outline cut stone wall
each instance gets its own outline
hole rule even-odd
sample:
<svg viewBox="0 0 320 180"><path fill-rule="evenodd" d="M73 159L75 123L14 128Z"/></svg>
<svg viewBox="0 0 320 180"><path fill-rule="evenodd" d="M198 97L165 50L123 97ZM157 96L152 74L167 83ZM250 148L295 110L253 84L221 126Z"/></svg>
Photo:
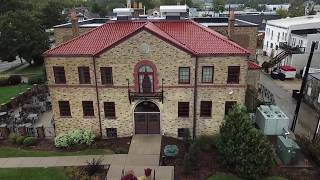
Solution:
<svg viewBox="0 0 320 180"><path fill-rule="evenodd" d="M118 136L122 137L134 134L134 123L133 112L135 107L140 101L129 103L128 92L128 78L130 85L130 89L134 91L134 68L136 64L142 61L152 62L157 67L157 75L158 87L161 88L161 79L164 79L164 102L154 101L158 106L161 112L160 125L160 132L170 136L177 137L177 128L190 128L192 133L193 121L194 82L195 58L185 52L147 32L143 31L130 38L105 52L95 59L96 63L99 100L102 129L103 136L106 136L105 128L117 128ZM46 65L50 90L53 97L53 109L55 121L57 129L57 134L77 128L89 128L94 130L99 134L99 127L98 110L96 102L97 98L95 89L93 59L81 57L60 58L48 57L46 60ZM247 57L229 57L202 57L198 58L199 63L198 74L198 82L200 87L198 88L197 117L197 135L204 134L212 134L217 133L220 125L224 117L224 105L225 101L236 101L244 105L247 74ZM60 65L65 66L67 80L67 84L62 87L54 85L54 81L52 69L52 65ZM241 66L240 84L236 85L226 85L228 66L237 65ZM90 67L91 85L79 85L77 67L86 65ZM215 66L214 73L214 80L213 84L201 84L202 66L209 66ZM113 75L113 86L106 86L101 84L101 80L100 67L112 67ZM60 118L57 100L69 100L71 106L72 118ZM95 113L95 117L88 119L83 118L81 100L90 100L94 102ZM200 100L213 101L212 118L200 118ZM178 84L178 71L179 67L190 67L190 84ZM115 102L116 118L112 119L105 118L104 113L103 102ZM185 118L178 117L178 101L185 102L189 102L189 117Z"/></svg>

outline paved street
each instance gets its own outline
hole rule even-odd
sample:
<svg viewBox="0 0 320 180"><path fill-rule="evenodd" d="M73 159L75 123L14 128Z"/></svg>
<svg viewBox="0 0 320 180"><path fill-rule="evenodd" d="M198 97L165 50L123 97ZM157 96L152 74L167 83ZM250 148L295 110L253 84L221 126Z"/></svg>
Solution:
<svg viewBox="0 0 320 180"><path fill-rule="evenodd" d="M275 99L276 105L278 105L290 119L290 127L294 116L294 112L296 107L296 100L291 97L291 92L287 91L281 87L274 82L279 80L274 80L269 77L262 72L261 71L260 82L261 84L268 88L271 93L273 93ZM296 127L296 134L303 135L310 137L312 137L314 131L316 127L317 121L317 113L310 107L306 104L302 102L301 107L299 113L297 126Z"/></svg>

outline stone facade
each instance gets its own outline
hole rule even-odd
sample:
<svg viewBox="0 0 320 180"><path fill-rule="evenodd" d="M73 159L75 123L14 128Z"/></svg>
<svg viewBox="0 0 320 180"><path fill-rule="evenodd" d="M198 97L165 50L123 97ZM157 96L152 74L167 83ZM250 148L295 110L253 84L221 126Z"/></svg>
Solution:
<svg viewBox="0 0 320 180"><path fill-rule="evenodd" d="M55 28L54 31L55 44L56 46L71 39L72 39L72 28ZM82 27L80 28L79 29L79 35L81 35L95 28L87 27Z"/></svg>
<svg viewBox="0 0 320 180"><path fill-rule="evenodd" d="M106 128L117 128L118 137L129 136L135 133L134 120L134 110L136 106L140 101L129 102L128 93L128 81L131 91L137 91L135 72L136 65L145 63L154 65L156 73L154 76L155 86L155 91L161 91L161 82L163 78L164 101L152 100L160 109L160 133L170 136L177 137L177 128L189 128L192 134L193 124L195 70L196 58L192 57L188 53L153 35L145 31L142 31L103 53L98 57L94 58L76 57L61 58L53 57L47 57L45 62L48 75L48 82L53 102L53 112L56 125L57 134L78 128L89 128L100 134L98 107L99 104L100 108L100 113L103 138L106 137ZM196 135L217 133L224 117L224 109L225 101L236 101L240 104L244 104L247 78L247 57L239 56L223 56L219 57L198 57L198 90L196 113ZM66 74L67 81L66 85L55 85L54 80L52 66L64 66ZM89 66L90 69L91 85L79 85L77 66ZM228 66L240 66L240 84L227 84ZM214 66L214 82L210 84L201 83L202 66ZM111 86L102 85L101 80L100 67L112 67L113 85ZM89 100L94 102L95 117L90 118L84 118L83 115L81 101ZM57 101L69 100L72 116L68 118L61 118L59 114L59 109ZM179 67L190 67L190 84L178 84L178 72ZM209 119L200 117L200 101L212 101L212 115ZM116 117L111 119L105 118L104 113L104 102L115 102ZM189 102L189 117L184 118L178 117L178 102ZM97 89L95 85L94 60L96 69Z"/></svg>
<svg viewBox="0 0 320 180"><path fill-rule="evenodd" d="M235 26L234 29L234 35L232 38L232 40L241 46L247 49L251 52L251 57L254 58L256 53L257 45L257 27L251 26ZM228 26L210 26L209 28L214 30L225 36L228 36Z"/></svg>

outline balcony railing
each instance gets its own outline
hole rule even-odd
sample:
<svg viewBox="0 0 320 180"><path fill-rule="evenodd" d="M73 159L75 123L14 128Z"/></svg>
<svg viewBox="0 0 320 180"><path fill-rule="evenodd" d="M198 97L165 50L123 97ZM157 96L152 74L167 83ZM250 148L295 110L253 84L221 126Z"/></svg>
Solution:
<svg viewBox="0 0 320 180"><path fill-rule="evenodd" d="M128 96L130 104L136 100L158 100L163 103L164 98L163 83L164 80L162 79L161 91L148 93L137 92L133 91L130 88L129 81L127 78L128 84Z"/></svg>
<svg viewBox="0 0 320 180"><path fill-rule="evenodd" d="M279 48L283 49L285 51L289 52L291 54L303 54L305 51L305 47L303 47L295 46L295 47L288 44L288 42L280 42L279 44Z"/></svg>

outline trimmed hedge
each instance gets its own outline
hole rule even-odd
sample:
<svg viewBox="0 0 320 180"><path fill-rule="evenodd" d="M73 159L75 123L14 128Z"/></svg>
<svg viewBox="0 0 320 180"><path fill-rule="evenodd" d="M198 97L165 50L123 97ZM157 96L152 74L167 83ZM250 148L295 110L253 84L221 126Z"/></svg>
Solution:
<svg viewBox="0 0 320 180"><path fill-rule="evenodd" d="M63 148L67 148L79 145L91 145L95 138L95 134L92 131L88 130L73 130L73 131L63 134L58 135L55 139L55 146L58 147Z"/></svg>
<svg viewBox="0 0 320 180"><path fill-rule="evenodd" d="M26 138L25 136L18 136L16 139L16 144L20 145L24 144L23 143Z"/></svg>
<svg viewBox="0 0 320 180"><path fill-rule="evenodd" d="M36 138L32 137L26 137L23 142L23 145L26 146L32 146L36 144Z"/></svg>

